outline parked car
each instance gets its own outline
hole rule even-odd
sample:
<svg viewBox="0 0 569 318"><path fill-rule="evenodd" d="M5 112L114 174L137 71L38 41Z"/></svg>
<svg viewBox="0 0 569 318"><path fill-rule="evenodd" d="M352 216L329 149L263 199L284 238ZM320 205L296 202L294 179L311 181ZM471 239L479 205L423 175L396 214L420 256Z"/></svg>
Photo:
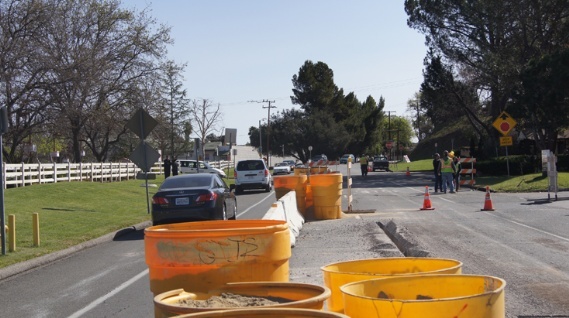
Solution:
<svg viewBox="0 0 569 318"><path fill-rule="evenodd" d="M379 156L374 156L373 161L373 165L372 169L375 173L376 170L382 170L389 171L389 163L388 158L382 155L377 155Z"/></svg>
<svg viewBox="0 0 569 318"><path fill-rule="evenodd" d="M295 165L296 167L296 162L293 160L283 160L283 162L289 164L291 171L294 171Z"/></svg>
<svg viewBox="0 0 569 318"><path fill-rule="evenodd" d="M311 159L311 161L315 163L319 161L327 162L326 161L328 160L326 155L325 154L321 154L319 155L313 156Z"/></svg>
<svg viewBox="0 0 569 318"><path fill-rule="evenodd" d="M347 163L350 158L351 160L351 162L354 163L356 162L355 157L353 154L344 154L340 159L340 164L345 164Z"/></svg>
<svg viewBox="0 0 569 318"><path fill-rule="evenodd" d="M208 162L204 161L199 161L199 166L197 160L183 159L179 159L175 161L178 163L179 169L180 174L189 173L215 173L223 178L227 178L226 174L223 170L216 168L212 167Z"/></svg>
<svg viewBox="0 0 569 318"><path fill-rule="evenodd" d="M219 175L212 173L197 173L173 176L164 180L164 181L152 198L152 225L193 221L210 220L235 220L237 212L237 203L235 195Z"/></svg>
<svg viewBox="0 0 569 318"><path fill-rule="evenodd" d="M281 174L285 174L287 175L291 173L291 169L289 164L285 162L280 162L282 163L277 163L273 168L273 175Z"/></svg>
<svg viewBox="0 0 569 318"><path fill-rule="evenodd" d="M272 189L272 177L263 159L253 159L251 160L246 160L238 161L234 171L235 183L235 191L238 195L247 189L263 189L269 193Z"/></svg>

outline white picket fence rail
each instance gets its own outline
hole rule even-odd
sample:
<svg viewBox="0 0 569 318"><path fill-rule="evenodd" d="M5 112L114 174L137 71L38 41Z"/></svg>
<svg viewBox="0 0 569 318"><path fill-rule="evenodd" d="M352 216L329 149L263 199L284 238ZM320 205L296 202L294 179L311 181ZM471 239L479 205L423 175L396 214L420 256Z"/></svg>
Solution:
<svg viewBox="0 0 569 318"><path fill-rule="evenodd" d="M3 163L3 184L5 189L9 187L22 187L37 184L78 181L101 182L114 182L135 179L137 175L142 170L133 163L43 163L29 164L25 163L17 164ZM227 161L221 162L209 162L212 166L223 169L230 167L232 163ZM162 162L156 162L151 169L151 173L162 174L163 172Z"/></svg>
<svg viewBox="0 0 569 318"><path fill-rule="evenodd" d="M80 181L101 182L109 182L127 180L136 178L137 173L141 171L135 164L131 163L44 163L30 164L23 163L19 164L3 164L3 183L5 188L10 187L22 187L34 184Z"/></svg>

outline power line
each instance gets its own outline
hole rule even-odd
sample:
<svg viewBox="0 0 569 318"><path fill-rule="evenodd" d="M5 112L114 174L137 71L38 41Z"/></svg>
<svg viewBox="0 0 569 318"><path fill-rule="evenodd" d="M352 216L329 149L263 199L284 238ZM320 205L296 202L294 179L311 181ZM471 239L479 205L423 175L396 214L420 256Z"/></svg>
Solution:
<svg viewBox="0 0 569 318"><path fill-rule="evenodd" d="M268 103L268 106L262 106L262 108L266 108L268 112L267 119L267 163L270 167L270 147L269 149L270 141L270 112L271 108L277 108L276 106L272 106L271 103L275 103L274 99L273 101L265 99L261 101L253 101L251 100L247 102L266 103ZM259 131L260 135L261 131Z"/></svg>

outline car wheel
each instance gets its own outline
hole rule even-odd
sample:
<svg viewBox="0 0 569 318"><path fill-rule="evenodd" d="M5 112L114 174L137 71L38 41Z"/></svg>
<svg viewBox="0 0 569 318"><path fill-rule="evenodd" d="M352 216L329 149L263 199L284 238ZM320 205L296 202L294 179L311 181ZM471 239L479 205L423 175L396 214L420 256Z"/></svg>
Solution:
<svg viewBox="0 0 569 318"><path fill-rule="evenodd" d="M236 220L237 218L236 213L237 215L237 202L235 199L234 201L233 216L230 218L228 219L232 220Z"/></svg>
<svg viewBox="0 0 569 318"><path fill-rule="evenodd" d="M271 185L271 183L269 182L265 189L266 192L270 192L272 188Z"/></svg>
<svg viewBox="0 0 569 318"><path fill-rule="evenodd" d="M235 189L235 193L238 194L242 194L243 192L243 191L242 187L238 186L236 186Z"/></svg>

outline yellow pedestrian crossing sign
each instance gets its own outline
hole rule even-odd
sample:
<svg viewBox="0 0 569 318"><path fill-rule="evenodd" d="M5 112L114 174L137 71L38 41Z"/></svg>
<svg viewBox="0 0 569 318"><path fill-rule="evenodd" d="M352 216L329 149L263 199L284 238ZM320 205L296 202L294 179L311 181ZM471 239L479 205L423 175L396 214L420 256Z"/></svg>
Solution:
<svg viewBox="0 0 569 318"><path fill-rule="evenodd" d="M496 118L496 119L493 123L493 127L497 129L500 133L505 136L515 127L517 123L509 114L504 111Z"/></svg>

